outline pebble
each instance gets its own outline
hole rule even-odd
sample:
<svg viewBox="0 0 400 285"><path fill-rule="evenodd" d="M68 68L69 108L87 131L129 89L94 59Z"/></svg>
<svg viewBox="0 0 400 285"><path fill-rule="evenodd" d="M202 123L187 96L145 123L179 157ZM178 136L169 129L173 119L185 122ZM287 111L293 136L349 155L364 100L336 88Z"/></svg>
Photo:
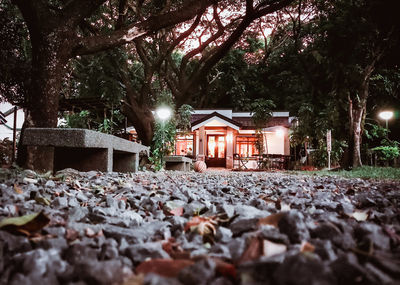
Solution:
<svg viewBox="0 0 400 285"><path fill-rule="evenodd" d="M326 177L293 175L284 173L212 172L139 172L133 174L86 172L67 169L56 173L64 180L55 182L48 176L40 176L30 170L15 174L9 171L4 176L8 178L0 184L0 219L44 211L50 218L50 224L36 233L33 239L0 229L0 284L121 284L133 276L132 270L144 262L152 260L178 258L191 258L193 264L180 270L174 277L148 273L143 278L143 284L211 284L216 285L247 284L395 284L400 282L400 251L398 210L400 199L400 183ZM266 243L284 245L280 254L264 256L263 247ZM277 213L279 218L270 224L260 224L259 220ZM356 220L351 215L356 211L365 211L366 220ZM35 197L46 197L51 205L36 203ZM24 181L19 194L14 189L14 181ZM308 252L301 251L303 241L310 244ZM197 216L204 217L199 224L195 223ZM261 240L259 245L250 243ZM367 256L374 253L378 258Z"/></svg>

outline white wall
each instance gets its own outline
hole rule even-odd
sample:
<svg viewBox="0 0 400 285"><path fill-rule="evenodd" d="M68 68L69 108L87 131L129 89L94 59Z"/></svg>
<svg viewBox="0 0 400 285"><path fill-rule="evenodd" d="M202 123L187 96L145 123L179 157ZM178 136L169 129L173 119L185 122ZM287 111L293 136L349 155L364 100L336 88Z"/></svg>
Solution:
<svg viewBox="0 0 400 285"><path fill-rule="evenodd" d="M11 128L7 128L4 124L0 124L0 140L2 140L8 137L11 141L13 137L13 136L14 118L14 113L12 113L6 117L7 122L6 125ZM25 118L25 115L22 109L17 110L17 129L21 128ZM0 103L0 111L4 113L9 110L13 108L14 106L8 103Z"/></svg>

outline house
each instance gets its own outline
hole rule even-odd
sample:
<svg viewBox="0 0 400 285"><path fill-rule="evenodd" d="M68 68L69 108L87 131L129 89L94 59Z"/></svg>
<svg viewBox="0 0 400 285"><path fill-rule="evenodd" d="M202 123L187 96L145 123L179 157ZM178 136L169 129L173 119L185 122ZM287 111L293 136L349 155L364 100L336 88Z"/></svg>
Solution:
<svg viewBox="0 0 400 285"><path fill-rule="evenodd" d="M250 112L234 112L228 109L223 110L196 110L192 116L191 133L177 136L175 151L175 155L191 155L198 160L205 161L208 167L224 167L230 169L234 168L234 157L243 159L247 168L256 168L258 151L256 146L257 140L256 129ZM263 139L263 152L272 155L290 156L289 130L291 119L288 112L273 112L273 115L261 131Z"/></svg>
<svg viewBox="0 0 400 285"><path fill-rule="evenodd" d="M13 139L14 117L15 106L11 105L11 104L6 102L2 102L1 104L0 102L0 140L7 138L11 141ZM16 124L17 132L19 132L21 128L24 121L25 114L22 108L18 107L17 109Z"/></svg>

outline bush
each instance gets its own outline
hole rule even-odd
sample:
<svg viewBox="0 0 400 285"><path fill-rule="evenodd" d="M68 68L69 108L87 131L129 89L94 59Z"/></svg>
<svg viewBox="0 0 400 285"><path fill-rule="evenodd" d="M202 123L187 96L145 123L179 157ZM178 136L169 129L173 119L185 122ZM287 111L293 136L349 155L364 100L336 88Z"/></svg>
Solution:
<svg viewBox="0 0 400 285"><path fill-rule="evenodd" d="M3 139L5 140L0 141L0 161L1 165L10 165L12 161L12 154L13 142L11 141L7 138Z"/></svg>

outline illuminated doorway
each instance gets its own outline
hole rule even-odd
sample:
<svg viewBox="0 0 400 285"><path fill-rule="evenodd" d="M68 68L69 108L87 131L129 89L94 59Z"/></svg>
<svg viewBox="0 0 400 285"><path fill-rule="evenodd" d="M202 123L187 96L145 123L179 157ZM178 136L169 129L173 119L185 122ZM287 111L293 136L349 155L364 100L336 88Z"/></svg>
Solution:
<svg viewBox="0 0 400 285"><path fill-rule="evenodd" d="M223 135L207 135L207 148L206 163L208 167L225 167L226 165L226 143L225 136Z"/></svg>

